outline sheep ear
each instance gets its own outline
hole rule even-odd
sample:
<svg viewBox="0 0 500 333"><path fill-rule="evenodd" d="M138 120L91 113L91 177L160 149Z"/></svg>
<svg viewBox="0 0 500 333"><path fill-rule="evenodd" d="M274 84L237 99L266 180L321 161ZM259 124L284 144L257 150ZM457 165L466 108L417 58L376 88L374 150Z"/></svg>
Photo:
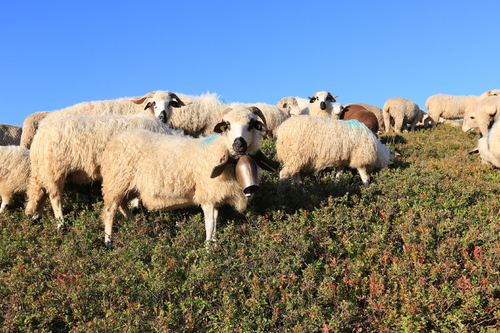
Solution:
<svg viewBox="0 0 500 333"><path fill-rule="evenodd" d="M265 170L273 172L277 172L279 169L280 163L276 161L272 160L265 156L261 150L258 150L256 154L255 155L251 155L252 159L256 162L259 167Z"/></svg>
<svg viewBox="0 0 500 333"><path fill-rule="evenodd" d="M141 98L136 100L132 100L130 101L136 104L140 104L144 103L145 100L149 98L152 98L154 96L154 92L149 92L151 93L148 93Z"/></svg>
<svg viewBox="0 0 500 333"><path fill-rule="evenodd" d="M331 102L336 102L336 98L339 96L333 96L330 94L329 93L328 98Z"/></svg>
<svg viewBox="0 0 500 333"><path fill-rule="evenodd" d="M214 167L210 176L211 178L215 178L221 175L225 169L226 165L230 163L236 164L237 161L233 158L231 158L228 150L226 150L224 154L221 158L220 160L220 164Z"/></svg>
<svg viewBox="0 0 500 333"><path fill-rule="evenodd" d="M214 128L214 132L219 134L224 132L228 129L228 125L227 122L219 122Z"/></svg>

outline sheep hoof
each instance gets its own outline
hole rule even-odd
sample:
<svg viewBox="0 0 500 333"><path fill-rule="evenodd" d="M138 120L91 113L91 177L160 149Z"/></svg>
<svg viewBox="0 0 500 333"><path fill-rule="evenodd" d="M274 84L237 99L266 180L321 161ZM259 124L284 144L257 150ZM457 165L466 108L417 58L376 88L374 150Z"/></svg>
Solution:
<svg viewBox="0 0 500 333"><path fill-rule="evenodd" d="M112 244L112 242L110 241L106 241L105 244L106 250L111 251L113 249Z"/></svg>
<svg viewBox="0 0 500 333"><path fill-rule="evenodd" d="M131 212L134 216L140 213L140 209L137 207L133 207L131 210Z"/></svg>
<svg viewBox="0 0 500 333"><path fill-rule="evenodd" d="M31 223L34 227L34 225L38 225L41 224L41 218L39 217L34 217L31 219Z"/></svg>

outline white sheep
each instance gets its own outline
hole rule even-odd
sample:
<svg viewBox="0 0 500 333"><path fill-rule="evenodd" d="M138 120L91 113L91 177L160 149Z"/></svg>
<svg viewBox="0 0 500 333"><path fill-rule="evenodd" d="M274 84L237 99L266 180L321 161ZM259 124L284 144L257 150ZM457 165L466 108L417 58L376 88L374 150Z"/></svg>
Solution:
<svg viewBox="0 0 500 333"><path fill-rule="evenodd" d="M462 126L462 131L467 132L479 126L482 136L486 135L493 124L496 120L500 119L500 96L488 96L477 103L476 108L471 112L465 114Z"/></svg>
<svg viewBox="0 0 500 333"><path fill-rule="evenodd" d="M368 104L364 103L350 103L345 105L345 107L347 107L351 105L359 105L370 111L374 113L377 119L379 125L379 129L378 131L382 133L385 132L385 127L383 115L383 112L381 108L375 105Z"/></svg>
<svg viewBox="0 0 500 333"><path fill-rule="evenodd" d="M490 164L497 168L500 168L500 120L497 120L493 125L489 132L484 136L478 140L478 150L483 164Z"/></svg>
<svg viewBox="0 0 500 333"><path fill-rule="evenodd" d="M309 100L302 98L298 97L294 97L288 96L290 97L285 97L280 100L277 104L277 107L284 110L288 112L289 115L294 115L309 114Z"/></svg>
<svg viewBox="0 0 500 333"><path fill-rule="evenodd" d="M207 247L212 242L216 243L216 223L219 207L225 204L229 204L239 211L243 211L247 205L247 196L255 190L254 186L249 188L249 193L245 194L243 188L238 180L241 175L238 166L243 157L249 155L260 167L277 171L278 165L264 157L260 149L260 142L264 125L258 120L258 116L265 122L261 112L256 108L248 108L240 104L233 104L221 116L220 121L213 130L220 134L199 138L177 135L165 136L143 131L131 131L115 137L106 148L103 154L102 167L104 206L102 216L105 228L105 246L111 249L111 236L113 220L118 208L131 220L135 219L124 204L129 200L138 197L148 209L157 209L166 208L173 209L196 205L200 205L204 213ZM258 185L258 174L254 178ZM252 172L258 172L256 165Z"/></svg>
<svg viewBox="0 0 500 333"><path fill-rule="evenodd" d="M168 125L174 129L183 130L185 134L196 137L200 135L207 136L213 134L213 128L220 120L222 112L227 108L227 104L215 93L208 93L197 96L187 95L179 93L176 93L179 97L186 105L173 110L168 122Z"/></svg>
<svg viewBox="0 0 500 333"><path fill-rule="evenodd" d="M308 112L309 115L319 116L329 118L331 117L332 109L332 103L336 103L336 96L332 96L329 92L325 91L319 91L314 94L313 97L309 97L309 101Z"/></svg>
<svg viewBox="0 0 500 333"><path fill-rule="evenodd" d="M496 89L497 90L490 90L479 96L472 95L466 96L457 96L445 94L438 94L430 96L427 100L425 105L428 111L428 117L426 125L434 125L437 123L442 122L442 119L462 119L466 113L472 112L479 101L487 96L500 95L500 90Z"/></svg>
<svg viewBox="0 0 500 333"><path fill-rule="evenodd" d="M0 146L17 145L21 144L20 143L22 132L22 127L18 126L2 124L0 124Z"/></svg>
<svg viewBox="0 0 500 333"><path fill-rule="evenodd" d="M373 168L386 168L393 155L389 149L378 140L371 130L361 123L355 120L343 121L313 116L301 115L289 119L280 126L277 132L278 139L276 144L277 160L283 162L283 167L280 173L279 188L278 192L282 194L283 186L289 177L297 184L301 184L300 171L312 171L316 172L331 167L337 167L337 173L341 172L346 167L357 168L365 187L369 187L369 173Z"/></svg>
<svg viewBox="0 0 500 333"><path fill-rule="evenodd" d="M48 195L59 227L64 225L62 207L62 192L65 181L84 184L101 179L100 169L102 152L109 141L113 136L130 129L143 129L164 134L172 133L171 129L161 122L158 118L142 115L125 116L121 115L73 115L56 119L40 127L32 142L30 153L31 165L32 169L28 191L29 200L26 209L26 215L38 214L31 217L35 220L40 217Z"/></svg>
<svg viewBox="0 0 500 333"><path fill-rule="evenodd" d="M29 150L20 146L10 145L12 146L0 146L0 195L2 199L2 203L0 209L0 213L4 212L8 205L9 205L14 194L19 193L23 193L27 190L30 172L30 165Z"/></svg>
<svg viewBox="0 0 500 333"><path fill-rule="evenodd" d="M93 115L107 114L126 115L143 114L158 117L163 123L167 122L173 108L181 107L184 103L173 93L165 91L151 92L139 98L123 98L112 100L105 100L88 102L84 102L59 110L50 112L40 121L39 126L40 127L54 120L65 116L82 114ZM28 139L26 146L31 144Z"/></svg>
<svg viewBox="0 0 500 333"><path fill-rule="evenodd" d="M417 124L423 120L424 112L419 108L417 104L410 100L403 98L390 98L385 103L383 109L385 132L390 133L392 126L396 133L401 133L402 130L406 129L406 125L410 123L410 131L414 131Z"/></svg>
<svg viewBox="0 0 500 333"><path fill-rule="evenodd" d="M31 143L36 132L38 130L39 124L44 117L50 112L48 111L42 111L31 114L25 118L22 128L22 132L20 141L20 145L30 150Z"/></svg>

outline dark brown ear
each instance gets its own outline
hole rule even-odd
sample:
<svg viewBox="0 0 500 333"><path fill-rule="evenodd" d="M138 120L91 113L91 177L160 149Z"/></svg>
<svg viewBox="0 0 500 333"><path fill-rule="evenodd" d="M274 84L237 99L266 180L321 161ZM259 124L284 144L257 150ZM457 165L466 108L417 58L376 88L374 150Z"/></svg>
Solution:
<svg viewBox="0 0 500 333"><path fill-rule="evenodd" d="M229 128L229 124L227 122L223 121L215 125L214 130L215 133L219 133L219 134L224 132Z"/></svg>
<svg viewBox="0 0 500 333"><path fill-rule="evenodd" d="M264 170L265 170L273 172L277 172L279 169L280 163L276 161L274 161L266 157L260 149L255 155L251 155L252 159L256 162L258 166Z"/></svg>
<svg viewBox="0 0 500 333"><path fill-rule="evenodd" d="M230 163L236 164L237 160L231 157L228 150L226 150L226 151L220 160L220 164L214 167L211 174L210 178L215 178L221 175L223 172L227 164Z"/></svg>
<svg viewBox="0 0 500 333"><path fill-rule="evenodd" d="M329 92L327 99L328 97L328 100L332 102L336 102L336 99L335 98L339 96L332 96Z"/></svg>

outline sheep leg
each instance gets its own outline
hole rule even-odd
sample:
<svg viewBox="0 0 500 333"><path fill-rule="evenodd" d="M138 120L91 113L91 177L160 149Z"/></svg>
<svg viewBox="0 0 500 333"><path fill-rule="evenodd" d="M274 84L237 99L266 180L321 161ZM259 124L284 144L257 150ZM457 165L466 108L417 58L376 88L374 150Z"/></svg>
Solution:
<svg viewBox="0 0 500 333"><path fill-rule="evenodd" d="M57 228L60 229L64 227L64 221L62 205L62 194L64 183L64 179L60 179L52 183L47 186L47 189L54 214L55 218L57 222Z"/></svg>
<svg viewBox="0 0 500 333"><path fill-rule="evenodd" d="M10 204L13 193L1 193L2 203L0 209L0 214L6 210L8 205Z"/></svg>
<svg viewBox="0 0 500 333"><path fill-rule="evenodd" d="M102 218L104 225L104 233L105 235L104 240L105 246L107 250L112 250L112 241L111 237L114 217L119 206L119 205L116 200L111 203L112 204L105 203L103 211Z"/></svg>
<svg viewBox="0 0 500 333"><path fill-rule="evenodd" d="M293 181L296 186L303 184L300 176L300 172L293 173L288 169L285 166L280 172L280 177L278 185L278 195L281 195L283 191L285 183L286 183L289 178Z"/></svg>
<svg viewBox="0 0 500 333"><path fill-rule="evenodd" d="M403 117L396 117L398 118L394 119L394 128L395 132L399 134L403 129L404 131L403 124L404 120Z"/></svg>
<svg viewBox="0 0 500 333"><path fill-rule="evenodd" d="M119 209L122 214L130 221L133 222L135 221L135 217L128 207L127 203L126 202L122 200L122 204L119 205Z"/></svg>
<svg viewBox="0 0 500 333"><path fill-rule="evenodd" d="M366 168L360 167L362 168L357 168L359 174L363 183L364 187L367 188L369 187L369 176L367 171Z"/></svg>
<svg viewBox="0 0 500 333"><path fill-rule="evenodd" d="M345 167L339 166L336 169L336 179L341 178L339 177L343 174L344 168Z"/></svg>
<svg viewBox="0 0 500 333"><path fill-rule="evenodd" d="M206 238L206 243L207 251L211 241L217 248L217 240L215 235L216 231L216 224L218 216L218 209L211 204L202 205L202 209L204 213L205 220Z"/></svg>
<svg viewBox="0 0 500 333"><path fill-rule="evenodd" d="M38 223L42 215L44 206L48 197L47 193L45 192L40 183L36 181L35 177L32 177L27 191L28 201L25 210L25 214L28 216L32 215L32 223Z"/></svg>

